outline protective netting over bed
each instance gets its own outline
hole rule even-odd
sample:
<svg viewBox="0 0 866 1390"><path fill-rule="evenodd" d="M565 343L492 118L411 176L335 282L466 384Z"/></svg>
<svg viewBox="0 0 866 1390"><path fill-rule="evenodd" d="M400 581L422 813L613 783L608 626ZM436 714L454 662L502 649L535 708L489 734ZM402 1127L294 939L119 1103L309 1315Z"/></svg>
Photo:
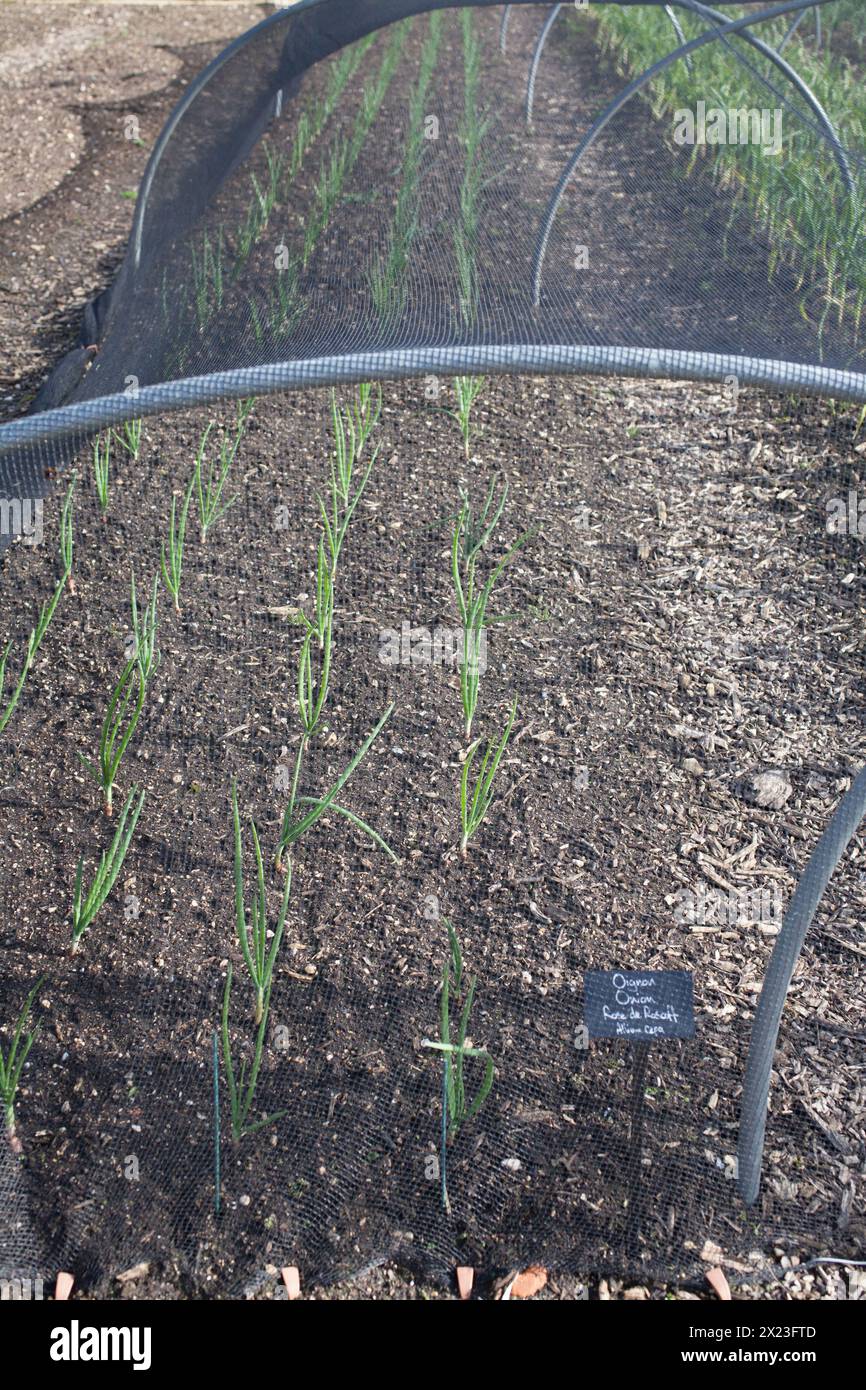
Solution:
<svg viewBox="0 0 866 1390"><path fill-rule="evenodd" d="M333 1277L390 1254L432 1275L461 1262L495 1267L539 1259L564 1268L682 1276L723 1250L744 1274L760 1272L774 1249L856 1255L863 1250L862 1030L848 956L827 966L819 997L795 1008L763 1138L778 1015L819 897L859 824L865 788L855 779L780 929L780 899L748 897L767 834L776 877L791 889L859 763L860 744L837 740L835 690L858 686L839 612L858 623L855 594L839 582L851 558L822 529L801 563L815 622L803 620L781 463L737 452L726 404L748 383L864 401L864 126L856 57L785 36L806 5L701 6L416 6L400 0L311 0L268 20L215 61L180 104L151 156L120 278L88 311L81 344L48 380L31 416L0 428L0 496L31 504L106 425L298 387L422 377L411 398L385 397L379 456L341 561L332 722L312 746L309 795L329 785L388 705L396 707L381 744L353 777L351 805L400 851L396 867L353 824L328 822L300 855L254 1110L282 1118L233 1145L219 1035L226 960L236 963L230 1038L251 1059L244 969L232 938L231 777L272 848L294 767L297 613L315 592L318 507L327 467L320 409L262 401L245 430L230 526L200 550L188 543L183 618L161 613L160 699L148 701L127 779L147 786L149 800L107 924L71 959L55 930L79 853L91 871L107 840L76 752L91 757L113 664L102 651L129 629L129 559L144 594L166 543L168 480L182 489L210 412L168 419L147 459L126 465L106 523L93 490L79 491L77 584L89 617L55 664L35 663L26 691L48 684L0 737L4 802L2 899L11 967L0 982L0 1037L38 976L42 1028L29 1059L20 1116L23 1159L0 1144L0 1273L26 1275L67 1265L84 1278L177 1256L196 1290L234 1290L265 1267L299 1263L307 1277ZM500 733L514 695L520 708L501 806L467 861L454 852L451 821L466 742L447 710L458 696L403 631L454 624L450 545L462 448L435 444L450 374L679 376L720 383L723 424L671 445L670 498L659 504L645 453L620 471L561 428L562 397L505 382L463 480L478 510L497 471L512 484L494 546L534 533L507 572L483 684L484 736ZM448 919L458 926L468 974L479 976L469 1034L496 1064L491 1094L445 1148L449 1207L442 1201L442 1068L434 1055ZM642 1047L585 1036L586 971L692 972L697 1035ZM786 661L825 663L813 719L829 729L820 792L804 745L748 728L731 669L754 658L752 699L787 732L811 694L779 692L759 655L785 627ZM769 748L796 763L822 808L800 834L739 784ZM739 652L704 655L734 712L714 734L676 707L692 679L671 652L709 642L720 612ZM680 506L697 512L660 574L634 588L632 554L646 564L641 496L665 526ZM591 588L603 562L639 605L632 633L617 594ZM30 631L35 589L9 594L10 635ZM791 552L763 579L765 535ZM32 758L47 735L58 760L33 779ZM589 460L594 494L579 495L574 458ZM625 84L659 63L652 81L618 106ZM477 1091L485 1061L467 1057L468 1093ZM749 510L765 487L773 504L766 524ZM846 861L839 902L863 877ZM407 399L430 405L415 434ZM735 894L706 912L706 886ZM14 591L17 556L7 557L2 582Z"/></svg>
<svg viewBox="0 0 866 1390"><path fill-rule="evenodd" d="M669 8L596 5L591 16L570 5L480 5L413 17L409 0L316 0L277 15L224 52L189 90L157 144L140 191L129 254L117 281L88 311L81 342L41 393L36 409L76 402L76 410L0 429L0 450L118 421L131 402L105 399L142 390L138 412L288 386L449 370L613 370L752 381L864 400L862 313L864 292L862 103L855 98L857 75L830 56L819 74L801 75L783 39L807 0L727 14L690 0ZM620 66L599 56L598 22ZM629 14L640 18L639 41L628 36Z"/></svg>

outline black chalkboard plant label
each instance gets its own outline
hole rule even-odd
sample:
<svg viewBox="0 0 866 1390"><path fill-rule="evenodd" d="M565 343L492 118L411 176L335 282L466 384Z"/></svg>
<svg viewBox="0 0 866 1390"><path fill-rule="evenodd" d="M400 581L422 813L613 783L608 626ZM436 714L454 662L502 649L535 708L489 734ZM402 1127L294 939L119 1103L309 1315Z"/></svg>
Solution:
<svg viewBox="0 0 866 1390"><path fill-rule="evenodd" d="M628 970L586 972L584 979L584 1021L590 1038L620 1038L633 1042L649 1042L671 1038L689 1038L694 1035L693 974L685 971Z"/></svg>

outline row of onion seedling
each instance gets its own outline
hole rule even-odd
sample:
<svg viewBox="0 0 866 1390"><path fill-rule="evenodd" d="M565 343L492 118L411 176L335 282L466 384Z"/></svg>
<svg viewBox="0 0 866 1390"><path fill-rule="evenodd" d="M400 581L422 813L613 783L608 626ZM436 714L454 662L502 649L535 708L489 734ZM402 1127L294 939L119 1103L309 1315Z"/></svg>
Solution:
<svg viewBox="0 0 866 1390"><path fill-rule="evenodd" d="M113 816L114 794L123 760L138 726L160 654L157 647L159 576L155 576L148 603L140 610L133 569L130 592L132 636L124 663L111 691L101 725L95 762L79 754L82 764L101 789L105 816ZM186 523L193 487L198 495L201 542L237 499L224 497L226 486L254 401L239 404L234 436L224 435L218 460L205 467L204 456L212 424L201 438L179 522L173 498L167 546L162 547L162 577L178 611ZM147 795L133 785L120 811L110 845L102 854L91 882L85 884L83 856L77 864L71 910L71 951L76 953L107 901L122 871ZM76 478L74 474L62 505L60 517L61 574L51 598L43 606L29 639L17 678L4 699L13 646L10 640L0 655L0 736L4 733L22 697L28 676L65 590L73 593L74 505ZM23 1070L40 1025L28 1029L28 1021L41 980L31 990L13 1026L10 1044L6 1052L0 1046L0 1098L12 1147L19 1150L15 1121L15 1100ZM93 447L93 482L103 521L109 510L111 454L113 443L137 459L141 448L142 421L133 419L120 430L98 438Z"/></svg>

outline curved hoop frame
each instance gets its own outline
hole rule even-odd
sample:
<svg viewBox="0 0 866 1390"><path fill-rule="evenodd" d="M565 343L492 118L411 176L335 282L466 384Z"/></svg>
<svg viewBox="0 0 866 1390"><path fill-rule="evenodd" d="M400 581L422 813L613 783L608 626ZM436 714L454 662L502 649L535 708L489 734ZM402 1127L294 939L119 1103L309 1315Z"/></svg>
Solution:
<svg viewBox="0 0 866 1390"><path fill-rule="evenodd" d="M512 5L507 3L504 7L500 25L499 44L501 53L505 55L507 48L507 38Z"/></svg>
<svg viewBox="0 0 866 1390"><path fill-rule="evenodd" d="M94 433L132 418L224 400L360 381L406 379L429 375L546 373L551 374L593 374L721 382L734 378L744 384L866 403L866 373L737 355L664 348L633 348L586 344L523 344L486 344L371 351L237 368L140 388L134 397L122 392L51 409L0 425L0 462L4 451Z"/></svg>
<svg viewBox="0 0 866 1390"><path fill-rule="evenodd" d="M808 11L803 9L796 17L790 25L779 45L777 51L781 54L798 30Z"/></svg>
<svg viewBox="0 0 866 1390"><path fill-rule="evenodd" d="M532 58L527 82L526 103L526 125L531 125L533 116L536 82L541 59L546 43L555 21L563 7L563 3L557 3L543 25ZM681 24L671 4L664 4L664 10L674 28L680 43L684 46L687 41ZM505 7L500 34L500 50L505 53L505 38L511 5ZM685 60L687 65L691 70L691 56L686 54Z"/></svg>
<svg viewBox="0 0 866 1390"><path fill-rule="evenodd" d="M684 30L676 13L671 4L665 4L664 9L676 33L681 45L685 45L687 41ZM686 54L685 61L690 71L692 66L691 56Z"/></svg>
<svg viewBox="0 0 866 1390"><path fill-rule="evenodd" d="M548 37L557 18L563 7L563 3L556 3L546 19L538 38L528 74L525 107L525 113L527 125L532 125L536 82L541 59Z"/></svg>
<svg viewBox="0 0 866 1390"><path fill-rule="evenodd" d="M813 917L831 877L866 812L866 768L863 768L840 803L827 828L815 847L793 895L767 967L753 1022L743 1090L738 1148L738 1186L746 1205L753 1205L759 1195L772 1067L787 993Z"/></svg>

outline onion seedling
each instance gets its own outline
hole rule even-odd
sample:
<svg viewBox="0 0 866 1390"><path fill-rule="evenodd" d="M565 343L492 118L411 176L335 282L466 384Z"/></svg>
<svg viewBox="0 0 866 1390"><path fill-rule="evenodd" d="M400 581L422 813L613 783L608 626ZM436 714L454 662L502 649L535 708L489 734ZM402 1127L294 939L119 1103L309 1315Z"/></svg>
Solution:
<svg viewBox="0 0 866 1390"><path fill-rule="evenodd" d="M262 147L267 166L267 180L263 188L255 173L251 172L250 177L253 193L246 217L237 234L236 260L231 273L231 279L235 280L248 259L254 246L267 226L274 208L280 200L281 189L287 169L287 160L282 154L274 150L265 142Z"/></svg>
<svg viewBox="0 0 866 1390"><path fill-rule="evenodd" d="M464 996L462 953L457 935L451 923L446 920L449 939L449 950L443 972L440 1000L440 1041L422 1039L421 1046L443 1053L444 1080L443 1089L443 1128L441 1161L443 1206L450 1212L446 1178L446 1146L454 1141L462 1127L477 1115L490 1093L494 1079L494 1063L486 1048L473 1046L467 1035L477 982L475 978L470 981ZM484 1062L484 1072L474 1099L467 1101L465 1063L468 1057ZM452 1004L460 1010L455 1039L452 1030Z"/></svg>
<svg viewBox="0 0 866 1390"><path fill-rule="evenodd" d="M494 586L506 567L531 536L533 531L523 533L493 570L484 584L478 587L476 583L476 567L478 558L488 542L502 515L508 492L507 481L497 504L495 500L496 478L491 483L483 509L477 521L473 516L468 494L461 492L462 503L452 538L452 575L463 631L462 649L460 660L460 688L465 720L465 738L470 739L477 704L481 673L480 656L488 606Z"/></svg>
<svg viewBox="0 0 866 1390"><path fill-rule="evenodd" d="M276 859L277 870L283 872L283 856L328 809L344 816L396 860L396 856L380 835L336 799L380 733L392 711L392 704L327 794L323 798L298 797L303 760L310 741L320 727L329 687L333 644L334 594L337 562L351 520L379 451L375 449L357 491L353 491L354 469L381 414L381 389L375 395L372 385L361 386L351 408L341 411L332 392L332 416L337 449L331 463L330 514L320 496L319 503L323 524L317 558L315 615L312 621L303 613L297 615L306 628L300 655L297 690L301 733L288 805L284 815ZM319 649L318 671L314 672L314 641ZM310 809L296 819L298 805L306 804Z"/></svg>
<svg viewBox="0 0 866 1390"><path fill-rule="evenodd" d="M355 429L356 445L356 459L361 458L371 435L380 420L383 401L382 387L378 384L374 387L373 383L360 383L357 388L355 399L350 408Z"/></svg>
<svg viewBox="0 0 866 1390"><path fill-rule="evenodd" d="M473 1047L467 1038L470 1016L475 997L477 981L473 976L462 998L463 974L462 954L456 932L450 922L446 921L449 938L449 954L444 968L440 1005L440 1049L449 1054L448 1119L448 1140L453 1141L460 1129L477 1114L490 1093L494 1077L494 1064L486 1049ZM467 1103L464 1069L464 1060L467 1055L485 1060L484 1076L474 1099ZM452 1042L451 1021L451 1006L453 1001L459 1008L462 1000L456 1040Z"/></svg>
<svg viewBox="0 0 866 1390"><path fill-rule="evenodd" d="M320 539L317 567L317 584L315 621L311 622L302 612L300 616L307 628L303 641L299 663L298 686L297 690L300 719L305 739L309 740L318 730L328 693L333 641L334 601L333 578L325 557L324 542ZM312 651L314 640L318 644L320 655L318 674L314 676Z"/></svg>
<svg viewBox="0 0 866 1390"><path fill-rule="evenodd" d="M332 575L325 554L324 538L320 537L317 567L315 618L313 622L300 610L296 619L306 627L299 660L297 692L299 712L302 732L296 757L290 797L283 821L284 830L291 824L297 803L301 769L309 742L319 727L329 688L333 636L334 594ZM317 671L314 675L313 640L317 642L320 654ZM276 867L282 873L282 844L277 850Z"/></svg>
<svg viewBox="0 0 866 1390"><path fill-rule="evenodd" d="M300 718L304 739L308 742L319 728L329 688L332 641L332 625L330 619L325 627L318 675L313 674L313 642L317 635L316 627L310 624L304 638L299 663L298 688L297 692Z"/></svg>
<svg viewBox="0 0 866 1390"><path fill-rule="evenodd" d="M283 820L276 862L278 870L283 871L283 855L329 810L343 815L359 828L363 830L396 861L396 856L382 838L357 816L336 802L336 797L352 776L383 729L395 707L391 704L327 793L321 798L298 798L297 793L301 757L300 753L296 766L292 794ZM299 820L294 819L296 808L301 801L311 807Z"/></svg>
<svg viewBox="0 0 866 1390"><path fill-rule="evenodd" d="M377 420L381 406L381 396L376 411L371 405L371 396L359 394L353 406L344 411L337 406L336 394L332 392L332 417L335 440L335 451L332 459L328 506L319 495L318 500L329 552L331 575L335 575L341 551L350 522L368 482L378 454L378 447L374 451L357 487L353 492L355 469Z"/></svg>
<svg viewBox="0 0 866 1390"><path fill-rule="evenodd" d="M60 526L60 552L63 569L63 577L62 582L68 586L70 594L75 592L72 574L74 547L74 528L73 524L74 492L77 480L77 474L73 473L69 488L65 497L61 513Z"/></svg>
<svg viewBox="0 0 866 1390"><path fill-rule="evenodd" d="M111 817L113 807L113 792L118 772L125 752L138 724L145 700L149 682L159 658L156 648L158 577L154 579L152 598L140 621L137 604L134 571L131 586L131 598L133 633L133 650L114 689L102 724L97 766L79 754L79 758L103 791L105 815Z"/></svg>
<svg viewBox="0 0 866 1390"><path fill-rule="evenodd" d="M137 461L141 450L142 428L143 423L142 418L125 421L121 431L114 431L114 436L117 442L133 459Z"/></svg>
<svg viewBox="0 0 866 1390"><path fill-rule="evenodd" d="M460 793L460 809L461 829L460 852L462 857L466 856L469 841L481 826L494 800L493 785L500 762L508 744L517 710L517 702L515 697L504 732L497 745L488 742L473 790L470 795L469 779L482 739L476 739L467 750L461 774Z"/></svg>
<svg viewBox="0 0 866 1390"><path fill-rule="evenodd" d="M261 1023L266 999L270 992L275 964L283 937L291 889L291 864L287 875L279 916L270 946L268 948L267 906L263 861L257 829L254 822L250 820L256 863L256 891L251 904L251 921L249 929L246 921L241 830L236 785L232 783L232 801L235 855L235 889L237 934L240 947L255 990L254 1020L257 1025Z"/></svg>
<svg viewBox="0 0 866 1390"><path fill-rule="evenodd" d="M28 1018L38 991L43 981L39 979L28 995L14 1027L8 1052L5 1056L0 1046L0 1097L4 1110L6 1129L13 1152L19 1153L22 1149L16 1133L15 1100L24 1066L40 1028L38 1021L30 1031L25 1033Z"/></svg>
<svg viewBox="0 0 866 1390"><path fill-rule="evenodd" d="M42 607L36 626L29 635L26 652L18 680L4 707L2 701L7 668L12 646L11 640L0 654L0 736L4 732L20 700L27 677L33 665L36 655L49 627L64 589L68 584L72 592L71 574L74 548L73 507L75 480L73 476L62 507L60 529L60 551L63 569L53 595Z"/></svg>
<svg viewBox="0 0 866 1390"><path fill-rule="evenodd" d="M815 142L814 118L795 116L777 147L760 140L731 140L702 151L712 156L708 172L721 187L735 190L729 227L743 208L760 225L767 244L766 271L769 282L781 271L792 276L800 314L817 336L817 351L824 351L823 330L829 314L846 326L853 343L862 345L861 328L866 292L866 261L863 236L862 192L844 191L839 185L846 155L835 137ZM858 164L862 171L862 133L866 116L866 89L857 60L847 60L833 44L816 53L809 44L801 44L796 63L798 73L824 109L844 121L850 179L857 184ZM662 6L630 6L627 19L618 5L599 6L599 32L603 47L632 73L639 73L669 50L665 29L669 22ZM741 113L756 104L755 71L730 44L718 44L701 49L702 81L710 91L724 92L724 108ZM691 65L675 65L666 71L661 88L653 88L653 110L657 116L690 106L694 99L694 77ZM700 163L702 179L708 166L697 143L683 172L689 173ZM766 35L772 46L782 45L789 19L779 17L775 34ZM859 34L863 35L862 0L853 0ZM684 27L690 39L699 31L684 15ZM782 158L764 158L769 150L785 149ZM841 17L843 0L834 0L831 11ZM721 237L723 255L728 237Z"/></svg>
<svg viewBox="0 0 866 1390"><path fill-rule="evenodd" d="M111 434L109 431L104 437L100 436L95 441L93 447L93 464L94 480L103 520L108 513L110 484Z"/></svg>
<svg viewBox="0 0 866 1390"><path fill-rule="evenodd" d="M237 256L232 278L237 278L252 249L253 241L260 239L273 204L284 202L293 187L311 149L336 110L343 90L356 72L365 53L375 40L374 33L346 49L332 67L329 87L325 97L300 114L288 159L273 156L267 152L269 187L264 194L253 178L254 201L237 237ZM339 200L346 180L360 152L367 121L375 116L376 105L364 117L364 125L350 144L341 133L322 168L321 177L315 187L315 201L305 224L302 247L280 266L275 289L270 289L268 295L270 325L275 338L290 334L301 317L307 301L300 289L300 280ZM248 300L256 341L261 341L264 335L258 307L253 300Z"/></svg>
<svg viewBox="0 0 866 1390"><path fill-rule="evenodd" d="M468 462L470 455L470 447L472 435L471 414L474 405L485 385L485 377L458 376L453 379L458 408L454 410L446 410L447 414L458 423L464 443L465 455Z"/></svg>
<svg viewBox="0 0 866 1390"><path fill-rule="evenodd" d="M253 1063L247 1078L246 1060L241 1063L240 1076L236 1077L229 1036L228 1018L233 972L229 962L223 1000L221 1027L223 1058L229 1092L232 1135L235 1143L284 1117L288 1112L284 1110L262 1118L253 1124L247 1123L253 1105L261 1065L264 1041L270 1009L270 985L265 994L254 1049Z"/></svg>
<svg viewBox="0 0 866 1390"><path fill-rule="evenodd" d="M195 481L198 497L201 541L206 544L208 533L238 500L236 496L223 502L223 493L240 445L246 431L246 424L255 403L255 398L239 401L237 412L234 440L230 445L228 435L224 434L220 447L220 459L218 467L213 459L209 464L206 479L203 470L204 453L213 424L209 424L200 441L195 462Z"/></svg>
<svg viewBox="0 0 866 1390"><path fill-rule="evenodd" d="M92 883L85 897L83 886L83 858L79 859L74 890L72 912L72 953L77 952L82 938L89 929L109 896L122 869L145 799L146 794L143 790L133 807L138 788L132 787L119 817L114 837L108 851L103 853Z"/></svg>
<svg viewBox="0 0 866 1390"><path fill-rule="evenodd" d="M497 503L496 498L497 477L494 476L491 480L483 507L477 519L473 516L468 494L461 489L460 537L461 545L461 557L464 568L468 568L488 543L503 514L508 495L509 487L507 480L503 480L503 491Z"/></svg>
<svg viewBox="0 0 866 1390"><path fill-rule="evenodd" d="M209 235L205 232L200 257L194 246L190 248L194 301L197 323L200 331L205 329L211 317L222 308L224 293L224 253L223 230L220 225L217 229L215 245L211 243Z"/></svg>
<svg viewBox="0 0 866 1390"><path fill-rule="evenodd" d="M194 471L181 507L179 521L176 514L176 497L172 495L168 544L168 553L163 543L161 554L161 567L165 586L173 598L176 614L181 612L179 599L188 513L196 480L196 475Z"/></svg>

